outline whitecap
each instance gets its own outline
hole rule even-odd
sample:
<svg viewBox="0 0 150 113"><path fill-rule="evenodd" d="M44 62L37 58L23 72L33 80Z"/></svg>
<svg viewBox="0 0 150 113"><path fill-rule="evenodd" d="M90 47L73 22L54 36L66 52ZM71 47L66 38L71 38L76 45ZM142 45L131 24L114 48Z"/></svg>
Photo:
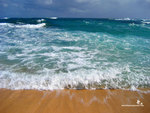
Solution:
<svg viewBox="0 0 150 113"><path fill-rule="evenodd" d="M40 19L36 21L40 23L46 20L43 19Z"/></svg>
<svg viewBox="0 0 150 113"><path fill-rule="evenodd" d="M40 28L45 26L47 24L44 23L42 23L40 24L33 25L33 24L19 25L14 26L16 27L21 28Z"/></svg>
<svg viewBox="0 0 150 113"><path fill-rule="evenodd" d="M1 26L16 27L17 28L40 28L45 26L46 24L45 23L37 24L29 24L21 25L17 25L9 23L0 23Z"/></svg>
<svg viewBox="0 0 150 113"><path fill-rule="evenodd" d="M50 19L58 19L58 17L50 17Z"/></svg>
<svg viewBox="0 0 150 113"><path fill-rule="evenodd" d="M146 24L150 24L150 22L147 21L146 23L146 21L142 23Z"/></svg>
<svg viewBox="0 0 150 113"><path fill-rule="evenodd" d="M114 19L117 20L127 20L128 21L133 19L127 18L121 18L119 19Z"/></svg>
<svg viewBox="0 0 150 113"><path fill-rule="evenodd" d="M1 18L4 19L10 19L7 17L3 17L5 18Z"/></svg>
<svg viewBox="0 0 150 113"><path fill-rule="evenodd" d="M13 24L9 23L0 23L0 26L4 26L13 27Z"/></svg>

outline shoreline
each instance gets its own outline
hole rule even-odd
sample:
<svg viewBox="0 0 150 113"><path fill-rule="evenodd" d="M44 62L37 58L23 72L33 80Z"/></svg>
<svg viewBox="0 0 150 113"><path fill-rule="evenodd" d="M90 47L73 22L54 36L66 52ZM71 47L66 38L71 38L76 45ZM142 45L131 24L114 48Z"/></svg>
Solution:
<svg viewBox="0 0 150 113"><path fill-rule="evenodd" d="M150 93L144 93L136 91L123 90L117 89L110 89L90 90L75 90L71 89L57 90L52 90L54 91L48 90L18 90L0 89L0 113L85 113L136 113L149 113L150 109L149 105L150 103ZM138 99L140 102L140 104L136 104Z"/></svg>

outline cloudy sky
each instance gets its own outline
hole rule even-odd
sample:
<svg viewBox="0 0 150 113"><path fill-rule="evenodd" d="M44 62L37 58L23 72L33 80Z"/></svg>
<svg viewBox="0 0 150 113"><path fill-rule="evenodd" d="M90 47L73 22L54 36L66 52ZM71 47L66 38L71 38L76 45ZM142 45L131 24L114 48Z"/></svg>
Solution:
<svg viewBox="0 0 150 113"><path fill-rule="evenodd" d="M128 18L126 17L133 18L150 18L150 0L0 0L0 17L56 17L75 17L98 18Z"/></svg>

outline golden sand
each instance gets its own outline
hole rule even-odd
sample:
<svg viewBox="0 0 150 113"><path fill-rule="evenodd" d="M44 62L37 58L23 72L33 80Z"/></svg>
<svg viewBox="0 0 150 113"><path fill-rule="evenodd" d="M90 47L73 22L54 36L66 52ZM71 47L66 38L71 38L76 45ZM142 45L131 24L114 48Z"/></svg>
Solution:
<svg viewBox="0 0 150 113"><path fill-rule="evenodd" d="M0 113L150 113L150 93L143 93L135 91L115 90L63 90L47 91L27 90L14 90L0 89ZM139 100L137 105L137 100Z"/></svg>

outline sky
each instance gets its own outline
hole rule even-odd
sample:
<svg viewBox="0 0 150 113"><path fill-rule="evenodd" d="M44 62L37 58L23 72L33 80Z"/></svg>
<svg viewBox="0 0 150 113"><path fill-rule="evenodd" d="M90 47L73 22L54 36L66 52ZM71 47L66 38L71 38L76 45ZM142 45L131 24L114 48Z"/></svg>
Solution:
<svg viewBox="0 0 150 113"><path fill-rule="evenodd" d="M60 17L79 18L150 18L150 0L0 0L0 17L23 17L27 18L34 17Z"/></svg>

